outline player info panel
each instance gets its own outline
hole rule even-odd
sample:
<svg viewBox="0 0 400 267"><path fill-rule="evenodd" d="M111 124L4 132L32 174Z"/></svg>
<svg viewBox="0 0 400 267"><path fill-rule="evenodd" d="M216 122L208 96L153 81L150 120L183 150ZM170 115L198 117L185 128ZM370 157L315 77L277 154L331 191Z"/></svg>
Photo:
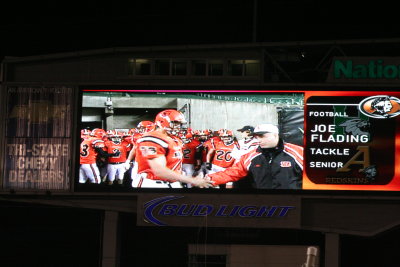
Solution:
<svg viewBox="0 0 400 267"><path fill-rule="evenodd" d="M306 126L305 137L305 174L310 183L305 182L304 189L328 189L399 190L399 174L395 171L399 163L395 153L398 149L398 138L400 101L397 97L390 94L377 94L353 92L353 94L339 92L330 96L313 95L307 99L305 111L305 122Z"/></svg>

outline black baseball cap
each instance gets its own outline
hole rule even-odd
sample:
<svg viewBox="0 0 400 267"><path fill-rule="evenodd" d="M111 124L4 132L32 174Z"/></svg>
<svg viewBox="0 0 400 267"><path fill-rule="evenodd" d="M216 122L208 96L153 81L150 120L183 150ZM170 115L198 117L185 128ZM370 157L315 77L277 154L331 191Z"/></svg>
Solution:
<svg viewBox="0 0 400 267"><path fill-rule="evenodd" d="M252 126L247 125L243 127L242 128L237 130L237 131L241 132L248 131L253 132L254 131L254 127Z"/></svg>

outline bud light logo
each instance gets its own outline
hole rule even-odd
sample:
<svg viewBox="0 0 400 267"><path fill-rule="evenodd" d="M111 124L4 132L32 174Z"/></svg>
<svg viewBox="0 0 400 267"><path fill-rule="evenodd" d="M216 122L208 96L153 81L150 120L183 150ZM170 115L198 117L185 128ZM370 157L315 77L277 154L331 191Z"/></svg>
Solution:
<svg viewBox="0 0 400 267"><path fill-rule="evenodd" d="M145 203L144 207L145 207L144 215L147 221L151 222L154 224L161 226L165 226L166 224L158 220L153 214L155 208L164 203L172 200L182 198L181 196L166 196L168 197L163 197L152 200L146 203Z"/></svg>
<svg viewBox="0 0 400 267"><path fill-rule="evenodd" d="M261 218L273 218L286 217L291 210L296 208L293 206L287 206L275 205L267 206L245 205L235 205L231 206L227 205L221 205L217 206L208 204L172 204L167 202L183 198L183 196L165 196L149 201L144 204L144 216L146 221L159 226L166 226L168 225L159 218L164 217L169 217L173 216L182 217L201 217L210 216L220 218L224 217Z"/></svg>

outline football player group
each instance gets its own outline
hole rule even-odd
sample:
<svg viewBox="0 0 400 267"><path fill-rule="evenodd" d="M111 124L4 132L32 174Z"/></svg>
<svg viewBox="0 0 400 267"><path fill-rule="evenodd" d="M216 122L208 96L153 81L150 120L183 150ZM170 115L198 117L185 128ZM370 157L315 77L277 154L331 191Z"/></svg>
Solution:
<svg viewBox="0 0 400 267"><path fill-rule="evenodd" d="M203 188L260 188L301 189L303 157L303 147L284 142L279 136L279 128L271 124L262 124L255 127L245 126L238 130L243 138L237 141L231 129L221 129L214 132L210 130L195 130L186 127L186 121L184 115L177 110L169 109L161 112L157 115L154 121L142 121L127 133L113 130L94 129L90 130L85 129L81 130L79 183L88 183L112 185L128 184L131 188L190 188L194 187Z"/></svg>

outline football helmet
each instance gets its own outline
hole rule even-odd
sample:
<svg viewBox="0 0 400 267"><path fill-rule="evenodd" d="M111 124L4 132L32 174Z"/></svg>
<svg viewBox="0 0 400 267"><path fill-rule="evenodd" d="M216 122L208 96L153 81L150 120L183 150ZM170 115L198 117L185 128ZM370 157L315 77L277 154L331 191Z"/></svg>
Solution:
<svg viewBox="0 0 400 267"><path fill-rule="evenodd" d="M131 128L128 133L128 134L132 136L133 135L137 133L137 129L135 128Z"/></svg>
<svg viewBox="0 0 400 267"><path fill-rule="evenodd" d="M106 134L106 131L104 129L98 128L96 128L92 130L90 134L91 136L99 138L103 138Z"/></svg>
<svg viewBox="0 0 400 267"><path fill-rule="evenodd" d="M122 136L120 137L125 137L129 136L128 132L124 131L120 130L122 131L116 131L116 134Z"/></svg>
<svg viewBox="0 0 400 267"><path fill-rule="evenodd" d="M155 121L156 125L160 128L165 130L168 134L173 135L177 135L183 126L187 123L183 114L179 111L171 109L169 109L161 112L157 114Z"/></svg>
<svg viewBox="0 0 400 267"><path fill-rule="evenodd" d="M144 133L152 131L155 129L155 124L153 122L149 121L141 121L137 126L137 132L140 133Z"/></svg>
<svg viewBox="0 0 400 267"><path fill-rule="evenodd" d="M115 131L113 130L107 130L106 134L108 138L115 135Z"/></svg>
<svg viewBox="0 0 400 267"><path fill-rule="evenodd" d="M118 134L117 134L113 136L112 136L109 138L112 142L116 144L120 144L122 141L122 136Z"/></svg>
<svg viewBox="0 0 400 267"><path fill-rule="evenodd" d="M107 139L111 141L116 144L120 144L122 141L122 137L123 137L120 132L118 132L115 130L108 130L106 133L106 135Z"/></svg>
<svg viewBox="0 0 400 267"><path fill-rule="evenodd" d="M87 129L81 129L81 137L87 136L90 135L91 131Z"/></svg>
<svg viewBox="0 0 400 267"><path fill-rule="evenodd" d="M223 144L228 145L232 143L234 139L233 138L233 131L225 129L220 129L218 132L220 139L225 143Z"/></svg>
<svg viewBox="0 0 400 267"><path fill-rule="evenodd" d="M203 141L207 140L210 136L210 133L208 129L204 129L206 130L196 130L194 133L195 136L197 136L198 140Z"/></svg>
<svg viewBox="0 0 400 267"><path fill-rule="evenodd" d="M190 143L194 137L192 133L191 132L187 132L189 133L185 133L187 134L181 137L181 138L184 143Z"/></svg>

